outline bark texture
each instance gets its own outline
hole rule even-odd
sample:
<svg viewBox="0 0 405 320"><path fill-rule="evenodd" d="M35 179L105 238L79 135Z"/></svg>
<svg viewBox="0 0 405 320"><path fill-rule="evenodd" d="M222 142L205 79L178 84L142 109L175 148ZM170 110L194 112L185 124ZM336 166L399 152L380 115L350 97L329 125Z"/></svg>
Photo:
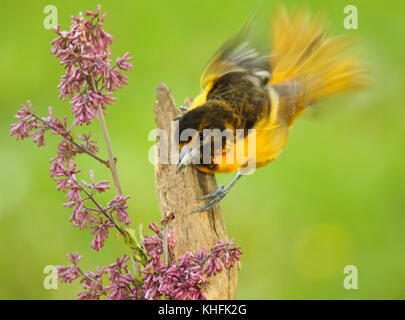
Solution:
<svg viewBox="0 0 405 320"><path fill-rule="evenodd" d="M214 245L218 239L226 241L228 239L222 213L219 205L206 212L189 214L190 212L203 204L197 198L217 189L217 183L214 175L201 173L191 166L183 173L176 173L176 164L160 164L156 160L155 172L156 191L162 219L170 215L174 217L167 224L167 228L174 231L176 242L174 251L175 259L186 251L197 252L202 246L208 249ZM171 122L180 112L175 103L171 92L164 83L160 83L157 88L157 100L154 105L154 112L157 128L165 130L169 138L169 163L170 161ZM210 281L204 291L208 299L234 299L237 285L237 268L233 267L230 271L226 269L216 275L210 277ZM158 150L156 157L160 156Z"/></svg>

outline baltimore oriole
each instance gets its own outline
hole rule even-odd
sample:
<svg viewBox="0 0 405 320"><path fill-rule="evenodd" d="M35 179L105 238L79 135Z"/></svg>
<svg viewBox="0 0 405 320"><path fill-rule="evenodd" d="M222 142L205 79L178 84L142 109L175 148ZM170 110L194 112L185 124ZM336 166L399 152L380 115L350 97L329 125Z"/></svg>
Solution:
<svg viewBox="0 0 405 320"><path fill-rule="evenodd" d="M179 117L179 131L192 128L196 133L184 141L180 141L180 154L178 169L183 171L185 166L192 164L200 171L212 174L237 171L236 175L228 186L221 186L214 192L200 198L209 202L193 212L204 211L216 205L249 167L246 158L242 161L238 161L235 155L238 145L244 145L244 156L250 147L248 139L249 135L255 134L255 150L254 159L255 167L261 167L276 159L287 142L287 137L295 119L310 106L322 99L341 92L363 86L364 82L360 75L365 71L359 66L359 55L346 51L352 43L347 37L326 37L326 20L320 15L311 17L307 11L302 9L297 11L289 17L285 10L279 8L272 17L271 50L269 55L261 54L247 39L247 31L251 17L237 33L221 47L209 62L202 73L200 84L203 91L194 100L186 112ZM231 142L221 140L220 146L215 148L212 138L203 134L204 129L230 130L235 136ZM208 143L212 149L209 154L210 162L203 161L205 147ZM236 133L239 128L245 133L242 137Z"/></svg>

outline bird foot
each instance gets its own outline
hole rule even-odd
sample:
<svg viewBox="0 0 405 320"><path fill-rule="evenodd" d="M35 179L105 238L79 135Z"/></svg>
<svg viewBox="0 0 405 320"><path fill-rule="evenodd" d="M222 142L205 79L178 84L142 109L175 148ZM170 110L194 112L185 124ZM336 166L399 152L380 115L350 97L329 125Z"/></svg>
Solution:
<svg viewBox="0 0 405 320"><path fill-rule="evenodd" d="M191 213L195 213L200 212L207 211L211 209L219 203L225 196L227 192L227 189L221 184L216 191L205 195L197 199L202 200L212 199L202 206L192 211Z"/></svg>

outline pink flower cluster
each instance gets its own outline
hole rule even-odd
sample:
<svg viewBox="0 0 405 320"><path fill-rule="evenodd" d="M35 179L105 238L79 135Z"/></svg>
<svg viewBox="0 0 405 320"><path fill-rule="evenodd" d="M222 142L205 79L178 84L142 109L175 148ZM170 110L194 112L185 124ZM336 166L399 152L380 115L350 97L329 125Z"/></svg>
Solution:
<svg viewBox="0 0 405 320"><path fill-rule="evenodd" d="M100 15L100 6L98 6L96 12L86 12L87 20L81 12L77 17L71 16L72 25L69 31L60 31L60 25L55 30L58 37L51 42L52 46L50 53L61 59L60 64L64 66L66 73L61 77L61 81L58 86L60 93L59 98L64 99L69 96L72 99L70 103L75 117L75 124L81 125L85 122L88 126L96 115L99 105L101 110L105 110L107 104L113 104L116 99L111 96L111 92L116 90L127 84L127 77L118 70L123 70L128 71L132 69L132 64L128 63L132 58L127 51L123 57L116 58L115 65L112 66L111 54L110 47L114 38L103 29L104 21L106 14ZM107 90L107 93L102 93L103 88Z"/></svg>
<svg viewBox="0 0 405 320"><path fill-rule="evenodd" d="M68 135L68 132L66 128L66 118L63 124L58 118L53 118L52 107L49 107L49 116L40 118L35 113L34 109L30 100L27 100L27 107L22 104L20 109L14 117L20 121L11 125L10 135L14 135L16 138L16 140L23 140L29 137L33 137L33 142L37 143L38 147L45 146L45 140L44 136L46 131L50 130L54 134L58 134L64 136Z"/></svg>
<svg viewBox="0 0 405 320"><path fill-rule="evenodd" d="M54 116L50 106L48 116L42 118L36 114L30 100L18 110L16 115L17 123L11 125L10 135L15 136L16 140L22 140L29 137L40 147L45 145L46 132L60 136L55 156L50 159L50 175L57 184L56 189L65 193L66 202L62 204L71 210L70 222L81 229L88 229L93 237L91 247L97 251L101 249L109 235L111 228L115 228L121 235L131 252L131 258L125 255L106 267L97 267L96 272L81 270L77 263L83 258L78 254L67 253L70 265L57 267L59 281L70 283L79 278L84 290L78 293L79 299L142 299L206 299L202 289L204 284L209 281L209 277L226 268L231 268L239 260L240 248L234 246L234 241L225 242L219 241L208 252L204 247L196 254L187 252L176 260L172 261L175 240L172 231L167 238L169 263L165 264L162 258L164 236L155 222L149 226L155 235L145 237L143 241L134 240L129 228L130 220L127 210L127 201L130 197L121 195L120 191L105 205L100 204L97 199L98 195L110 189L109 180L95 180L94 170L90 170L90 180L78 179L82 172L76 162L78 154L86 154L109 168L110 163L98 156L97 141L91 138L91 132L81 135L73 134L73 129L84 124L89 125L99 112L105 112L105 105L113 103L116 99L111 97L111 93L127 83L127 77L118 70L132 70L129 53L116 59L115 65L111 67L110 48L113 38L102 29L106 14L100 15L100 5L95 12L86 12L87 20L81 13L76 17L72 17L72 25L69 31L60 31L60 26L55 30L59 37L52 41L51 53L57 56L66 70L58 87L62 99L71 98L71 108L75 117L69 128L66 116L62 120ZM130 259L140 274L140 278L133 275L126 264Z"/></svg>
<svg viewBox="0 0 405 320"><path fill-rule="evenodd" d="M166 299L183 300L201 300L206 298L202 290L203 285L209 282L207 277L223 270L223 265L228 269L234 266L237 261L239 261L241 252L239 247L234 247L234 239L227 242L220 240L213 246L209 252L205 248L201 248L199 252L194 254L190 252L186 252L175 261L166 266L162 261L161 256L163 251L162 242L163 235L160 231L156 223L152 223L149 228L156 233L151 237L145 237L144 243L149 259L143 271L142 279L144 282L142 289L146 299L160 299L163 295ZM169 234L168 241L168 245L169 253L173 249L175 241L172 234Z"/></svg>
<svg viewBox="0 0 405 320"><path fill-rule="evenodd" d="M74 161L70 159L69 166L58 166L54 172L54 179L58 182L57 189L66 193L66 198L68 202L64 203L63 206L73 208L70 220L76 226L83 228L91 228L90 233L95 236L90 246L98 252L103 246L105 241L109 235L109 229L116 227L122 234L122 231L115 222L117 220L125 225L129 225L130 221L127 211L128 207L126 203L130 196L123 197L121 194L116 196L108 203L107 207L102 206L96 201L94 197L96 193L101 193L110 188L108 180L104 180L96 182L94 176L93 170L90 170L91 183L89 183L84 180L80 183L77 179L76 174L80 173L81 169L76 169L76 165ZM89 206L88 204L93 205L93 207Z"/></svg>
<svg viewBox="0 0 405 320"><path fill-rule="evenodd" d="M57 266L58 276L61 282L70 282L81 277L82 286L86 291L78 293L79 299L98 299L103 296L109 299L140 299L157 300L163 298L181 300L201 300L206 298L202 290L205 284L209 282L209 276L221 271L223 267L230 268L239 261L241 252L239 247L234 247L234 240L226 242L219 240L208 252L204 247L197 253L186 252L175 261L165 265L162 258L163 250L163 235L156 223L152 223L148 226L155 234L151 236L146 236L143 243L144 249L148 258L141 272L141 281L136 281L125 263L130 259L125 254L121 259L117 258L116 263L110 264L107 268L98 266L96 274L90 271L84 273L76 264L81 258L78 253L66 255L72 263L70 266ZM170 256L175 245L175 240L172 231L168 236L168 248ZM103 287L102 280L102 274L108 274L109 285Z"/></svg>
<svg viewBox="0 0 405 320"><path fill-rule="evenodd" d="M85 134L76 138L83 142L80 143L72 137L71 130L67 130L66 117L63 122L59 119L53 117L51 106L49 109L49 115L46 117L40 117L36 115L33 107L29 100L26 106L22 105L16 116L19 121L11 127L10 135L16 135L16 140L26 138L31 136L36 143L40 146L45 145L45 133L48 131L61 136L61 140L58 145L57 156L50 159L51 164L50 171L50 175L57 183L56 190L66 193L65 198L69 201L62 205L72 209L70 220L74 225L81 228L91 228L91 234L95 235L91 245L92 248L98 251L103 245L109 234L109 228L118 226L114 223L112 214L115 212L116 219L127 226L130 222L127 210L126 202L129 198L129 196L116 195L105 207L97 203L94 197L96 193L101 193L111 188L107 180L95 182L93 169L90 173L91 182L89 183L84 180L80 183L77 176L81 171L74 160L77 154L82 153L86 153L94 157L99 148L96 144L96 140L91 139L91 133ZM93 205L93 208L87 204Z"/></svg>
<svg viewBox="0 0 405 320"><path fill-rule="evenodd" d="M135 281L133 276L129 271L126 263L130 258L124 254L122 258L117 258L115 263L110 264L108 267L97 267L96 273L89 270L86 272L82 271L77 264L83 257L78 253L74 254L70 253L66 255L72 264L68 266L57 266L58 278L63 284L63 282L70 283L79 278L83 288L86 291L78 292L78 300L98 300L104 296L110 300L137 299L137 293L139 286ZM109 284L104 286L103 282L103 275L108 275Z"/></svg>
<svg viewBox="0 0 405 320"><path fill-rule="evenodd" d="M111 67L110 53L110 47L113 37L102 29L106 14L100 15L100 5L95 12L86 12L87 20L81 13L76 17L72 17L72 24L69 31L60 31L60 26L56 27L57 38L51 42L52 46L51 53L61 59L60 63L66 70L58 87L60 91L60 98L71 97L72 110L75 118L69 128L67 122L67 116L62 120L53 116L52 108L49 106L49 115L45 117L39 117L35 112L31 102L27 100L27 106L22 105L16 116L17 122L11 126L10 135L16 136L16 140L22 140L29 137L40 147L45 145L45 136L48 131L61 137L57 150L56 156L50 159L50 175L57 183L56 189L66 193L67 202L62 205L72 209L70 220L74 225L82 229L89 228L94 238L91 244L92 248L98 251L104 244L109 235L109 229L115 227L121 234L125 234L118 224L128 225L130 221L127 211L126 202L130 196L117 195L105 206L100 205L94 197L110 188L109 182L105 180L95 182L94 171L90 169L91 182L79 181L77 175L82 171L75 162L77 154L87 154L99 162L108 166L108 161L102 159L96 154L99 150L96 140L91 138L91 132L81 135L75 135L71 132L77 125L90 124L99 106L104 110L106 103L111 103L115 100L110 97L112 91L127 83L127 78L118 70L131 70L132 66L128 61L132 59L127 52L123 57L117 58L115 66Z"/></svg>

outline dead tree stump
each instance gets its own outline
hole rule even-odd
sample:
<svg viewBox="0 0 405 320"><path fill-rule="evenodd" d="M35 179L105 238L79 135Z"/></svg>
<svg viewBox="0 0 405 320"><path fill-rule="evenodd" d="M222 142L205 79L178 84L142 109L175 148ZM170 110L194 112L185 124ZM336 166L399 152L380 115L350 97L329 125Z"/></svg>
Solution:
<svg viewBox="0 0 405 320"><path fill-rule="evenodd" d="M210 248L220 239L226 241L228 240L223 217L219 205L206 212L190 214L192 210L203 204L197 198L217 189L217 183L214 175L202 173L192 167L188 167L184 173L176 173L176 164L161 164L155 161L155 179L157 196L162 219L172 213L175 218L168 223L167 228L174 231L176 242L174 250L174 259L188 251L198 252L201 247ZM170 140L171 122L179 113L170 90L164 83L160 83L157 88L157 100L154 105L154 112L157 128L165 130L169 138L169 144L168 149L170 154ZM208 299L234 299L237 285L237 266L229 270L225 269L216 275L209 278L210 282L204 290Z"/></svg>

